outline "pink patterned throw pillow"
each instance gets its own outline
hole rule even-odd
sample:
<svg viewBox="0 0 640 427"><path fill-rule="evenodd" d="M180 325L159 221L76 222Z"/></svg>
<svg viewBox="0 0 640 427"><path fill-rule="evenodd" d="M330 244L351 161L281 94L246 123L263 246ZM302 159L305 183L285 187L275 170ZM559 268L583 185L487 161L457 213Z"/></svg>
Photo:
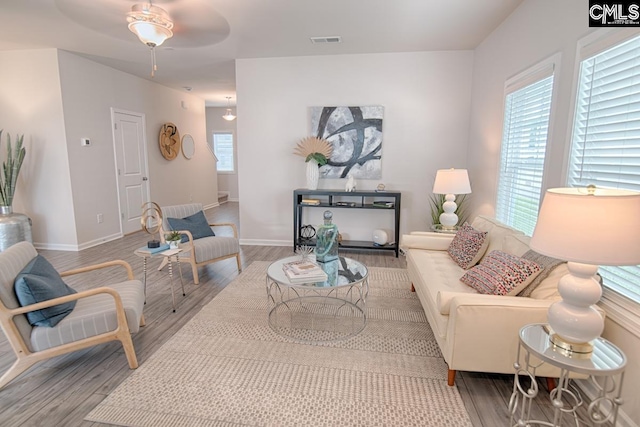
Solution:
<svg viewBox="0 0 640 427"><path fill-rule="evenodd" d="M508 295L515 296L540 274L542 268L535 262L506 253L498 250L494 250L489 253L482 262L465 273L460 280L467 285L475 289L480 293L484 294L501 295Z"/></svg>
<svg viewBox="0 0 640 427"><path fill-rule="evenodd" d="M465 222L460 228L454 237L448 249L449 256L463 269L469 269L477 263L483 255L488 245L487 232L478 231Z"/></svg>

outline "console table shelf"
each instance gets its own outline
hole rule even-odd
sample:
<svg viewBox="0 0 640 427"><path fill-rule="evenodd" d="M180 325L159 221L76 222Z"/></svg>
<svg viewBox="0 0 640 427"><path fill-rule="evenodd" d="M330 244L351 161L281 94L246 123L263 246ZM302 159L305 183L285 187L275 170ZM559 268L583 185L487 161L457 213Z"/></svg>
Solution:
<svg viewBox="0 0 640 427"><path fill-rule="evenodd" d="M351 192L336 190L318 190L296 189L294 193L294 214L293 235L294 251L297 246L304 245L315 246L315 239L302 239L300 235L302 224L302 214L304 208L359 209L394 211L394 240L392 244L378 245L371 241L355 240L342 240L339 247L345 249L392 250L398 258L399 253L399 240L401 197L401 192L393 192L357 191ZM390 206L373 205L373 200L388 202ZM319 204L313 204L303 203L307 199L321 200Z"/></svg>

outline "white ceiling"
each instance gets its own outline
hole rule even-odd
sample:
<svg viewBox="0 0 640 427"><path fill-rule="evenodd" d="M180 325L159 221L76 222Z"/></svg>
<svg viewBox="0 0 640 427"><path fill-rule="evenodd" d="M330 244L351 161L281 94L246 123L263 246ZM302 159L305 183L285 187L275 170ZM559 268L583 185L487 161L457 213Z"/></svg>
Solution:
<svg viewBox="0 0 640 427"><path fill-rule="evenodd" d="M315 55L473 49L524 0L155 0L152 4L164 8L175 22L174 36L157 49L158 70L153 80L163 85L182 90L191 86L192 93L205 99L208 105L226 106L225 96L232 96L235 104L235 59ZM132 0L0 0L0 50L53 47L70 51L112 67L150 80L150 52L127 27L126 14L134 4L145 2ZM312 44L308 38L315 36L343 36L340 44Z"/></svg>

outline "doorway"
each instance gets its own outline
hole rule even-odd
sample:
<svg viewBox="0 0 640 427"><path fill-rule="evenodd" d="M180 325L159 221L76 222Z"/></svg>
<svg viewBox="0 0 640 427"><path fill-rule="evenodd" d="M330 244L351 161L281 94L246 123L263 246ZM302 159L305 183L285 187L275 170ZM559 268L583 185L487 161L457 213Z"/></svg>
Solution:
<svg viewBox="0 0 640 427"><path fill-rule="evenodd" d="M145 114L127 111L112 108L111 110L117 184L122 234L128 234L141 230L141 206L149 200L148 164L146 146Z"/></svg>

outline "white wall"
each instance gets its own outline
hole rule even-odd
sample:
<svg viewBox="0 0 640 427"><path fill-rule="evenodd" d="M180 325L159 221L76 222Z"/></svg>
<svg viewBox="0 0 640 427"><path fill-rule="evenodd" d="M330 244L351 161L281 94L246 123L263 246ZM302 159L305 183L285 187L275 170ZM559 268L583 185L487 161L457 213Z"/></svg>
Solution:
<svg viewBox="0 0 640 427"><path fill-rule="evenodd" d="M237 161L238 143L236 124L237 120L227 121L221 117L226 112L226 108L220 107L206 107L207 140L212 147L213 145L213 132L233 132L234 138L236 159ZM217 176L218 182L218 192L227 192L229 195L228 201L239 201L238 176L237 169L235 173L219 172Z"/></svg>
<svg viewBox="0 0 640 427"><path fill-rule="evenodd" d="M53 242L62 247L76 247L77 241L66 142L58 67L58 55L55 49L22 51L0 51L0 129L4 129L0 152L5 159L6 134L10 133L14 142L16 134L24 134L26 154L18 182L13 206L15 211L27 214L33 221L32 232L34 242Z"/></svg>
<svg viewBox="0 0 640 427"><path fill-rule="evenodd" d="M78 241L81 247L91 246L120 233L120 228L114 154L111 124L111 107L145 114L150 191L150 199L162 205L186 203L192 200L210 206L217 205L217 183L214 162L207 149L204 101L190 94L170 89L147 80L127 74L64 51L59 51L60 76L65 117L65 125ZM177 125L180 135L191 134L196 142L195 156L189 160L180 154L172 162L163 158L158 147L158 133L162 124L170 121ZM91 138L92 146L82 147L79 139L84 137ZM97 224L97 213L103 213L104 223Z"/></svg>
<svg viewBox="0 0 640 427"><path fill-rule="evenodd" d="M120 236L120 229L111 125L111 107L146 114L147 147L149 163L150 198L162 205L185 203L191 200L200 202L207 206L217 206L217 180L213 158L208 154L204 100L113 69L67 52L50 49L0 52L0 115L5 121L0 126L12 134L24 132L27 156L20 176L14 210L28 214L33 219L33 243L40 248L77 250ZM190 161L179 155L174 161L167 161L161 156L158 146L158 131L163 122L174 122L182 134L191 133L196 143L196 154ZM83 136L92 139L91 147L81 147L80 140ZM97 224L97 213L104 213L104 223Z"/></svg>
<svg viewBox="0 0 640 427"><path fill-rule="evenodd" d="M561 53L561 63L555 74L557 100L552 113L544 182L545 187L565 186L564 167L567 161L567 151L570 140L569 134L573 116L571 109L575 74L577 41L592 31L588 26L587 16L589 3L585 0L576 0L559 2L552 0L525 0L521 6L475 50L470 134L469 138L468 165L470 174L473 179L473 203L476 213L494 214L503 117L504 84L507 79L555 53ZM625 421L634 420L637 424L640 419L640 344L640 331L631 332L607 317L604 336L620 347L629 359L623 395L625 403L622 409L626 416Z"/></svg>
<svg viewBox="0 0 640 427"><path fill-rule="evenodd" d="M310 135L310 106L353 106L384 105L382 180L358 180L358 189L374 189L380 181L390 190L403 192L401 232L426 229L430 226L428 200L437 168L465 167L469 120L470 90L473 62L473 52L460 52L431 52L255 59L241 59L236 62L237 95L238 99L237 116L240 201L241 238L244 243L288 244L292 242L292 190L305 187L305 160L293 154L293 148L299 140ZM371 239L371 229L392 225L390 218L380 218L381 212L342 209L333 216L342 233L353 239ZM320 180L320 189L343 189L347 180ZM320 209L314 218L305 218L304 223L319 224Z"/></svg>

